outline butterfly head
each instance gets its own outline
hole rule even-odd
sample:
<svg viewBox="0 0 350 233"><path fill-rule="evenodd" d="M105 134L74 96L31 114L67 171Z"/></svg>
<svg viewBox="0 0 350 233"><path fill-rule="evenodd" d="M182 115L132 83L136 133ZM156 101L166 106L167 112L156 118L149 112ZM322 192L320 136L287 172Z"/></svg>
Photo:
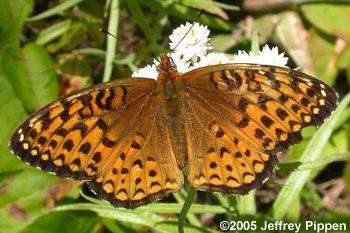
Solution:
<svg viewBox="0 0 350 233"><path fill-rule="evenodd" d="M164 53L160 54L160 63L161 64L157 65L157 72L160 73L167 72L173 70L177 70L177 68L174 62L171 57Z"/></svg>

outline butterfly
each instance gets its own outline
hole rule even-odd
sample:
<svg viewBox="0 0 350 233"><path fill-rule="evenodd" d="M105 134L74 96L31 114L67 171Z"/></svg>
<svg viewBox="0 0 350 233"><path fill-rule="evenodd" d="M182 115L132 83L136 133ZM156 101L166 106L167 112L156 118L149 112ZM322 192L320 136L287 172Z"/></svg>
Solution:
<svg viewBox="0 0 350 233"><path fill-rule="evenodd" d="M337 106L338 96L334 90L320 80L291 69L265 65L249 64L224 64L202 67L182 74L177 71L174 62L165 54L161 54L157 80L142 78L134 78L117 80L93 86L60 98L29 116L16 130L10 141L10 150L26 163L61 177L87 181L89 188L101 199L106 200L116 207L135 208L166 196L181 189L184 181L181 169L188 165L188 179L191 186L199 190L232 194L244 194L261 186L264 180L270 176L277 162L276 154L301 141L301 128L311 125L319 126Z"/></svg>

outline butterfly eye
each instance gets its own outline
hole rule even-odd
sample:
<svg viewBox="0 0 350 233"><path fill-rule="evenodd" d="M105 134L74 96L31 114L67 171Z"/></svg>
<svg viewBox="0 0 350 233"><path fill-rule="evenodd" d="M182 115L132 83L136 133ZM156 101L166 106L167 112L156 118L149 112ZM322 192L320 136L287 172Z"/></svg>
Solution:
<svg viewBox="0 0 350 233"><path fill-rule="evenodd" d="M172 57L170 57L171 67L174 71L175 69L176 71L177 67Z"/></svg>

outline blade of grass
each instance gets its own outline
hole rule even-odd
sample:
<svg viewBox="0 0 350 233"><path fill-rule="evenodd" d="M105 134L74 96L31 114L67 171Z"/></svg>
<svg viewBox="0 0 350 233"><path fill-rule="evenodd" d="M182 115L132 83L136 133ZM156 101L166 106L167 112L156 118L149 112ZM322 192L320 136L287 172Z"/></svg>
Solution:
<svg viewBox="0 0 350 233"><path fill-rule="evenodd" d="M186 195L187 197L188 195L185 189L180 190L182 191L173 194L176 200L179 204L184 204L186 199ZM186 217L190 224L194 225L195 226L201 226L201 224L200 222L194 214L190 214L189 212Z"/></svg>
<svg viewBox="0 0 350 233"><path fill-rule="evenodd" d="M153 37L156 35L147 23L147 20L144 13L145 13L140 7L138 1L133 0L129 0L125 2L127 5L129 10L131 11L133 18L135 18L135 23L139 26L146 38L148 42L149 43L154 42L155 38Z"/></svg>
<svg viewBox="0 0 350 233"><path fill-rule="evenodd" d="M36 38L36 43L40 45L45 45L55 39L59 37L71 27L72 21L69 19L67 19L51 26L41 31L38 35L37 40Z"/></svg>
<svg viewBox="0 0 350 233"><path fill-rule="evenodd" d="M302 171L297 171L292 173L286 183L282 188L276 200L273 205L273 217L276 219L284 219L288 213L291 208L292 210L295 199L299 197L300 191L306 182L312 170L306 170ZM336 110L330 118L319 128L310 141L307 147L301 157L301 163L318 160L321 153L325 145L330 137L333 130L338 120L347 107L350 102L350 92L341 102Z"/></svg>
<svg viewBox="0 0 350 233"><path fill-rule="evenodd" d="M54 211L77 210L88 210L92 211L96 213L101 217L115 219L119 221L131 222L135 224L145 225L146 226L151 227L155 229L162 230L162 229L157 228L157 223L165 220L161 217L155 214L147 213L141 213L138 211L128 210L126 209L116 208L105 206L90 204L75 204L73 205L68 205L60 207L55 208Z"/></svg>
<svg viewBox="0 0 350 233"><path fill-rule="evenodd" d="M171 214L178 214L181 212L183 205L181 204L167 203L169 204L161 203L153 203L146 206L139 207L132 212L138 212L142 213L146 212L151 213L156 213L160 214L164 213ZM54 208L55 211L79 210L89 210L94 211L94 209L99 208L105 209L106 211L121 210L127 210L125 209L116 208L105 202L101 204L85 203L79 203L67 205L64 205ZM199 214L207 213L212 214L223 214L227 212L226 208L216 205L211 205L193 204L188 212L188 213ZM96 199L88 199L94 201L94 203L98 203L103 201ZM130 209L126 211L131 211Z"/></svg>
<svg viewBox="0 0 350 233"><path fill-rule="evenodd" d="M259 44L259 37L258 32L256 26L257 25L253 25L252 37L251 41L252 39L251 46L251 50L254 54L258 55L260 51Z"/></svg>
<svg viewBox="0 0 350 233"><path fill-rule="evenodd" d="M84 1L82 0L67 0L56 6L42 13L32 17L25 19L28 21L35 21L44 19L60 13L65 10L70 8L73 6L79 4L77 3Z"/></svg>
<svg viewBox="0 0 350 233"><path fill-rule="evenodd" d="M256 206L255 197L255 193L253 190L251 193L250 191L247 195L237 196L238 211L239 215L255 215L256 213Z"/></svg>
<svg viewBox="0 0 350 233"><path fill-rule="evenodd" d="M185 202L187 195L187 191L185 189L181 189L179 192L173 193L173 195L176 200L179 204L183 204Z"/></svg>
<svg viewBox="0 0 350 233"><path fill-rule="evenodd" d="M129 70L135 71L139 68L132 63L135 61L135 54L132 53L124 56L116 54L113 61L113 64L120 65L126 65L131 69ZM94 56L98 58L104 59L106 56L106 51L104 50L93 48L84 48L79 50L79 53L85 55Z"/></svg>
<svg viewBox="0 0 350 233"><path fill-rule="evenodd" d="M226 197L227 196L222 195L224 194L218 193L214 193L214 195L217 199L222 207L225 208L229 209L230 207L229 202Z"/></svg>
<svg viewBox="0 0 350 233"><path fill-rule="evenodd" d="M150 0L146 1L141 1L139 2L141 6L154 10L154 9L161 10L165 13L176 17L184 19L184 20L193 19L198 15L198 10L195 10L187 7L180 4L174 4L170 1L163 1ZM200 17L199 22L211 28L215 28L223 30L232 30L232 28L236 27L236 24L234 24L208 14L205 14Z"/></svg>
<svg viewBox="0 0 350 233"><path fill-rule="evenodd" d="M82 203L76 204L62 206L54 208L53 211L85 210L92 211L96 213L101 217L113 219L130 223L137 224L149 227L161 232L171 232L178 233L178 226L175 219L166 218L149 211L154 211L154 209L157 209L157 205L159 205L158 210L160 210L160 213L172 213L172 211L168 211L167 206L170 204L154 204L139 208L134 210L130 210L121 208L117 208L110 206L91 204ZM187 224L184 226L185 232L214 232L206 227L200 227L192 226ZM196 206L202 206L205 208L200 211L200 213L210 213L211 210L221 210L217 213L225 213L225 210L217 206L193 205ZM182 205L175 204L170 206L175 206L178 214L181 209Z"/></svg>
<svg viewBox="0 0 350 233"><path fill-rule="evenodd" d="M105 64L104 69L103 82L105 82L110 81L113 68L113 59L114 59L117 42L117 40L111 36L107 36L107 49ZM118 34L119 14L119 0L112 0L111 3L110 8L108 30L111 34L116 35Z"/></svg>
<svg viewBox="0 0 350 233"><path fill-rule="evenodd" d="M302 163L301 162L297 162L281 164L278 165L275 172L296 171L310 170L320 168L330 163L341 160L349 159L350 157L350 152L346 152L348 153L342 153L330 155L331 156L321 158L315 161L310 161Z"/></svg>
<svg viewBox="0 0 350 233"><path fill-rule="evenodd" d="M227 221L231 221L236 218L239 212L238 211L238 203L237 196L235 195L224 195L220 193L216 193L214 194L222 207L226 209L226 213L225 213L227 217Z"/></svg>
<svg viewBox="0 0 350 233"><path fill-rule="evenodd" d="M179 233L184 233L184 224L186 217L186 216L188 212L191 207L193 201L196 194L196 190L195 189L191 187L188 192L187 198L180 213L178 223L178 229Z"/></svg>

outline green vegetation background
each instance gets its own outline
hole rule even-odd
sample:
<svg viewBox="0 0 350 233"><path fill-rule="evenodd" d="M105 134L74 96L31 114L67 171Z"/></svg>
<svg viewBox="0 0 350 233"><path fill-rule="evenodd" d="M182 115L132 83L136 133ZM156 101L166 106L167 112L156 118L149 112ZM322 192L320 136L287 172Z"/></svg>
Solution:
<svg viewBox="0 0 350 233"><path fill-rule="evenodd" d="M257 220L259 225L264 221L284 220L292 222L315 220L322 222L346 222L350 230L350 165L349 161L350 113L350 3L346 1L279 1L212 1L168 0L164 1L116 0L103 1L87 0L48 1L18 0L0 0L0 185L0 232L145 232L149 229L164 232L177 232L180 218L180 229L184 227L186 232L220 232L218 225L221 220ZM278 45L290 58L290 67L299 67L305 72L315 76L333 86L339 92L341 103L333 115L320 129L309 127L303 131L305 140L288 151L289 158L285 155L280 156L282 163L276 170L276 174L264 187L245 196L227 196L198 192L187 215L180 213L187 196L188 188L162 201L134 210L117 209L93 198L91 193L77 182L60 179L24 164L8 151L8 140L16 127L28 114L54 100L59 96L86 86L115 78L128 77L138 67L151 63L153 59L120 43L115 50L117 41L97 31L102 25L124 40L154 54L168 51L168 37L173 29L187 21L192 22L204 6L209 11L198 20L211 30L212 43L217 51L233 54L239 49L250 50L253 27L258 31L260 44ZM186 218L185 225L181 223Z"/></svg>

